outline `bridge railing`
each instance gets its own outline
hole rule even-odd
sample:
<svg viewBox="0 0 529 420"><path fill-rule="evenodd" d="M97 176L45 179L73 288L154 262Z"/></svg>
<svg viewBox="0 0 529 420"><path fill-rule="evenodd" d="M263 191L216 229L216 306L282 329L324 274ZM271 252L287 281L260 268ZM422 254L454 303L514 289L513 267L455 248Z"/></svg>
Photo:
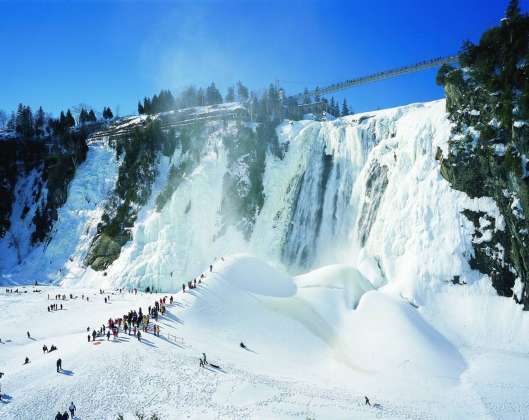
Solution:
<svg viewBox="0 0 529 420"><path fill-rule="evenodd" d="M447 63L456 62L458 59L458 54L446 57L440 57L419 62L412 65L400 67L395 69L388 70L337 83L321 88L314 89L310 91L296 95L296 98L301 99L314 96L327 94L347 89L356 86L376 81L398 76L404 74L423 70Z"/></svg>

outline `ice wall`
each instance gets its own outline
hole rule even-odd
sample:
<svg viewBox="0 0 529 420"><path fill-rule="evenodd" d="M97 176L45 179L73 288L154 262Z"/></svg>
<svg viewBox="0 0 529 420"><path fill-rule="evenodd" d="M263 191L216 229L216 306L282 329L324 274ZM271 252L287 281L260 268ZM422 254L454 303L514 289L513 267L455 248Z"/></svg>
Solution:
<svg viewBox="0 0 529 420"><path fill-rule="evenodd" d="M124 285L151 286L165 290L174 290L206 269L215 257L241 252L252 253L282 270L297 274L329 264L345 264L357 267L377 288L388 283L406 298L418 302L428 293L457 275L469 283L478 279L477 273L470 270L467 261L472 252L473 225L460 214L464 208L483 211L497 218L501 216L490 199L471 200L464 194L456 191L440 176L438 163L435 158L438 148L445 149L451 130L444 111L444 100L345 117L330 121L283 122L277 129L279 144L285 155L267 153L263 178L264 204L256 216L250 235L245 235L232 217L226 218L222 212L226 207L226 178L238 179L248 186L249 159L230 160L230 141L242 141L241 125L234 121L209 121L199 138L200 152L161 211L156 210L156 197L166 186L170 165L178 166L185 157L178 146L171 157L161 156L151 199L141 211L132 232L133 240L124 246L119 258L103 273L82 267L82 259L89 241L93 237L105 196L111 193L116 174L116 163L113 151L100 145L91 145L88 160L78 171L70 189L67 203L61 211L50 242L34 252L27 261L38 271L47 266L46 272L58 281L101 287Z"/></svg>
<svg viewBox="0 0 529 420"><path fill-rule="evenodd" d="M472 251L471 240L472 226L459 212L465 208L480 209L498 217L498 211L489 199L471 200L464 194L453 190L441 176L435 156L438 147L444 148L449 137L450 125L445 116L443 100L346 117L326 122L314 121L284 122L277 130L280 144L287 150L283 158L268 154L263 182L265 200L248 241L234 226L221 230L220 210L223 197L223 177L229 169L223 138L238 133L235 124L212 126L201 161L177 189L160 214L147 206L133 231L134 240L126 246L120 258L108 271L105 283L148 285L165 289L175 289L202 272L218 256L239 252L250 252L290 273L299 273L328 264L342 263L358 266L377 287L388 282L399 285L399 291L411 299L420 300L421 290L452 279L455 273L474 281L477 275L468 268L467 259ZM179 160L178 149L170 160L161 162L161 179L170 162ZM102 281L100 275L90 275L95 283Z"/></svg>
<svg viewBox="0 0 529 420"><path fill-rule="evenodd" d="M65 205L58 210L58 218L48 241L33 247L31 243L32 219L37 206L46 196L46 185L36 202L34 191L38 182L42 182L40 170L34 170L20 179L15 190L16 194L11 218L13 227L0 242L0 271L2 275L1 281L5 283L62 282L69 284L77 284L85 272L82 261L87 251L89 243L96 233L97 224L100 219L105 201L111 193L116 180L117 164L115 150L101 143L90 144L87 158L77 169L76 174L68 189L68 197ZM28 210L26 215L22 218L25 206Z"/></svg>

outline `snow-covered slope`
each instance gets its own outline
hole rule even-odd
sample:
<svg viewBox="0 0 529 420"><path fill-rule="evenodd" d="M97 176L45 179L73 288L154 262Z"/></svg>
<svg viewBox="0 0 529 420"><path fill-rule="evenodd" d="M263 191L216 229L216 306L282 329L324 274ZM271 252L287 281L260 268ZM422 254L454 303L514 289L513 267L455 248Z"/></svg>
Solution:
<svg viewBox="0 0 529 420"><path fill-rule="evenodd" d="M52 418L58 410L64 411L72 400L76 403L79 419L115 420L120 412L129 420L135 412L158 413L163 420L186 418L199 419L221 418L280 419L302 418L357 419L385 418L444 419L478 418L503 419L524 418L529 409L525 394L529 364L526 354L463 345L456 340L452 342L425 319L424 314L387 288L362 292L367 280L357 271L347 266L331 266L294 278L276 270L265 262L245 253L216 260L197 289L173 294L175 301L157 323L161 328L160 337L144 332L142 342L121 332L118 340L102 338L95 343L87 341L87 326L98 328L111 317L115 318L141 306L144 310L162 295L113 291L102 294L93 289L42 287L36 293L31 286L22 294L0 292L2 336L0 367L4 400L0 405L0 416L7 419ZM209 362L221 366L200 368L197 361L204 351ZM45 307L51 303L64 304L64 310L48 312ZM42 354L42 344L58 346L58 352ZM58 293L73 294L75 298L57 301L52 298ZM351 291L357 294L360 303L356 309L352 308ZM61 357L64 373L56 373L55 361ZM469 328L461 322L457 331L463 335ZM364 405L364 396L368 396L376 407ZM32 363L23 366L26 355ZM25 334L29 329L33 338L29 340Z"/></svg>

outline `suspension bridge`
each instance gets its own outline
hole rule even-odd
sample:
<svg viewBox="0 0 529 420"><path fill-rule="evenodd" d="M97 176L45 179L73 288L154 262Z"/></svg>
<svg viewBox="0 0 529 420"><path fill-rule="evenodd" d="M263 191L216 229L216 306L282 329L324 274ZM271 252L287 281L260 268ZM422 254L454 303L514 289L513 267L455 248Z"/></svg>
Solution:
<svg viewBox="0 0 529 420"><path fill-rule="evenodd" d="M316 112L322 112L326 110L328 104L324 101L319 101L307 103L306 99L314 98L341 91L365 84L396 77L406 74L421 71L439 66L443 64L454 63L458 62L458 55L450 55L452 56L440 57L418 62L412 65L405 66L375 73L369 75L351 79L306 91L292 96L297 100L300 107L310 107ZM185 115L187 110L180 110L169 118L164 119L161 125L163 129L176 128L195 123L200 120L206 120L223 118L226 119L236 119L241 117L241 112L244 108L244 105L241 108L227 112L219 112L219 110L212 110L199 115ZM96 131L89 136L89 141L97 141L109 136L116 138L122 138L129 137L132 133L135 126L145 126L145 121L130 125L127 119L122 120L102 130ZM252 114L251 103L248 104L250 119ZM184 112L181 117L177 114Z"/></svg>
<svg viewBox="0 0 529 420"><path fill-rule="evenodd" d="M382 80L397 77L406 74L421 71L439 66L443 64L454 63L458 61L458 55L450 55L452 56L438 57L433 59L421 61L414 64L384 71L379 72L369 75L336 83L320 88L318 87L314 89L295 95L295 98L302 103L306 98L321 96L345 90L350 88L369 83Z"/></svg>

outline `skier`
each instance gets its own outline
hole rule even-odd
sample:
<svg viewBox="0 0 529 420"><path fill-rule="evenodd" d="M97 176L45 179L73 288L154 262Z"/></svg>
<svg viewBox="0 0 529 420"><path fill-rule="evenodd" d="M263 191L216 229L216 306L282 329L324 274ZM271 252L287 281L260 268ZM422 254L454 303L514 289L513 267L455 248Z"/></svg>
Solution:
<svg viewBox="0 0 529 420"><path fill-rule="evenodd" d="M137 337L138 341L142 342L141 341L141 333L138 329L137 333Z"/></svg>
<svg viewBox="0 0 529 420"><path fill-rule="evenodd" d="M27 331L27 336L29 340L31 338L30 333L31 332Z"/></svg>
<svg viewBox="0 0 529 420"><path fill-rule="evenodd" d="M91 335L89 333L87 336L88 342L90 342Z"/></svg>
<svg viewBox="0 0 529 420"><path fill-rule="evenodd" d="M204 363L201 357L199 360L199 367L205 368L204 367Z"/></svg>
<svg viewBox="0 0 529 420"><path fill-rule="evenodd" d="M185 292L185 284L182 284L182 288L184 294Z"/></svg>
<svg viewBox="0 0 529 420"><path fill-rule="evenodd" d="M30 363L29 357L26 357L24 362L24 366L25 365Z"/></svg>
<svg viewBox="0 0 529 420"><path fill-rule="evenodd" d="M242 342L240 342L240 347L244 349L246 349L246 347L244 343Z"/></svg>
<svg viewBox="0 0 529 420"><path fill-rule="evenodd" d="M371 406L371 404L369 399L366 395L365 398L365 405L367 405Z"/></svg>
<svg viewBox="0 0 529 420"><path fill-rule="evenodd" d="M107 334L107 341L109 341L110 335L110 329L108 330L106 336Z"/></svg>
<svg viewBox="0 0 529 420"><path fill-rule="evenodd" d="M44 345L43 348L43 353L47 353L48 351L48 349L46 345Z"/></svg>
<svg viewBox="0 0 529 420"><path fill-rule="evenodd" d="M213 267L214 266L210 265L210 270L208 271L212 272L212 269Z"/></svg>
<svg viewBox="0 0 529 420"><path fill-rule="evenodd" d="M74 401L72 401L69 407L69 409L71 416L72 420L74 418L74 414L75 414L76 407L73 402Z"/></svg>
<svg viewBox="0 0 529 420"><path fill-rule="evenodd" d="M203 364L206 365L208 364L206 357L206 354L204 353L202 353L203 357Z"/></svg>
<svg viewBox="0 0 529 420"><path fill-rule="evenodd" d="M56 362L56 366L58 374L62 369L62 360L59 358Z"/></svg>

